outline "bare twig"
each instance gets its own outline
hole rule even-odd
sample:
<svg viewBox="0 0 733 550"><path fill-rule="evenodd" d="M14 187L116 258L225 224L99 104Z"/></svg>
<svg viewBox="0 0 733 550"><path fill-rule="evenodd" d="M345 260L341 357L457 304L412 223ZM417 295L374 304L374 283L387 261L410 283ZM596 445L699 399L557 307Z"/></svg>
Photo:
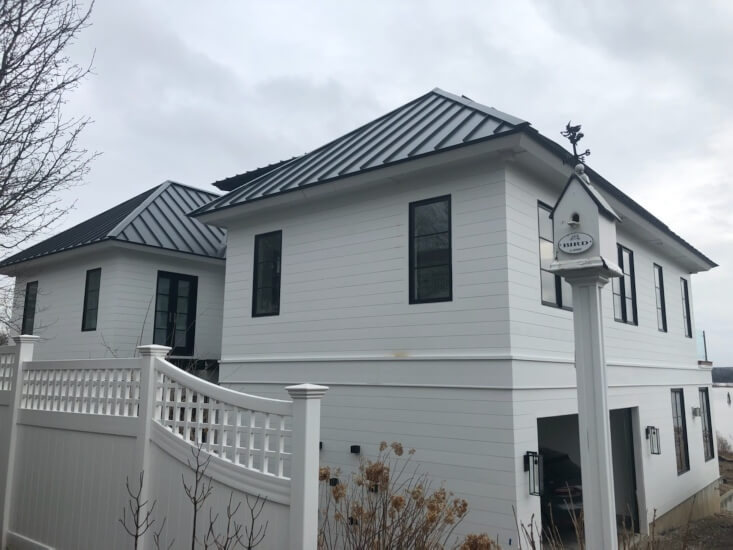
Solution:
<svg viewBox="0 0 733 550"><path fill-rule="evenodd" d="M155 522L152 516L157 502L155 501L148 507L148 500L141 501L144 478L144 472L140 472L138 489L135 490L130 487L129 478L126 478L126 487L129 498L128 505L130 512L130 517L128 522L127 509L123 507L123 516L118 520L128 535L132 537L134 541L134 549L137 550L140 538L152 527Z"/></svg>

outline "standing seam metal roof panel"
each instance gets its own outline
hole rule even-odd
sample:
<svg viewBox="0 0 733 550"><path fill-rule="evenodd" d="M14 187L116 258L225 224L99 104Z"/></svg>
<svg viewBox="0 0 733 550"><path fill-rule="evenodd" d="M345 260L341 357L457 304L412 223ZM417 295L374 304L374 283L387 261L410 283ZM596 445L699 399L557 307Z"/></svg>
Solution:
<svg viewBox="0 0 733 550"><path fill-rule="evenodd" d="M204 206L217 197L216 194L168 181L108 210L10 257L0 261L0 268L48 255L106 240L114 240L215 258L224 258L226 230L204 224L188 216L190 211Z"/></svg>
<svg viewBox="0 0 733 550"><path fill-rule="evenodd" d="M508 132L521 125L529 125L525 121L461 97L436 89L313 151L284 164L249 181L228 194L194 211L193 216L267 197L399 162L421 155L433 153L457 145L479 140L498 133Z"/></svg>

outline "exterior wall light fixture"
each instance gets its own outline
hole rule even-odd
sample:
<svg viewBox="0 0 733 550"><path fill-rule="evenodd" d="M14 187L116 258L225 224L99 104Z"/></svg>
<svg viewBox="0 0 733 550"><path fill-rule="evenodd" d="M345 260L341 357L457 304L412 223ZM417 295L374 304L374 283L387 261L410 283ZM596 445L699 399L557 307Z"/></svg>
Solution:
<svg viewBox="0 0 733 550"><path fill-rule="evenodd" d="M528 481L529 493L530 495L539 496L542 494L543 472L543 462L540 453L533 451L528 451L524 456L524 471L528 473Z"/></svg>
<svg viewBox="0 0 733 550"><path fill-rule="evenodd" d="M659 430L657 427L651 426L647 426L645 431L646 435L646 439L649 440L649 445L651 454L656 455L660 455L661 453Z"/></svg>

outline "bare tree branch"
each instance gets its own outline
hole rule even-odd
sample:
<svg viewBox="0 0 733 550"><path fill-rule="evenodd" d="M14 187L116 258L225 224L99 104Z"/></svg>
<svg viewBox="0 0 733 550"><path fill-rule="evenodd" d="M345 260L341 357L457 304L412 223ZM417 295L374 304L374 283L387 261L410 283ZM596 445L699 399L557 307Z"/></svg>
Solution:
<svg viewBox="0 0 733 550"><path fill-rule="evenodd" d="M83 67L72 62L66 52L82 30L88 26L93 2L85 10L77 0L3 0L0 7L0 249L13 249L33 238L67 212L57 197L57 193L81 182L95 156L78 144L78 139L84 129L91 121L89 117L65 117L62 111L69 94L91 73L91 63Z"/></svg>

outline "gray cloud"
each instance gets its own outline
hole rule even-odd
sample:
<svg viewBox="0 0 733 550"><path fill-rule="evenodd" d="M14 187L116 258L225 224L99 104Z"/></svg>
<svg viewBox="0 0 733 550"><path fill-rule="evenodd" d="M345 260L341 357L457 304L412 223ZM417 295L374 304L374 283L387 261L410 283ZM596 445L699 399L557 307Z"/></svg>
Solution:
<svg viewBox="0 0 733 550"><path fill-rule="evenodd" d="M169 178L204 187L215 180L312 149L439 85L528 120L547 136L560 141L559 131L570 118L583 123L592 166L722 265L718 269L695 278L694 287L697 326L710 330L713 359L733 366L733 344L729 342L733 297L729 291L733 261L733 193L729 175L733 172L733 116L729 99L733 94L729 52L733 49L733 6L723 2L706 4L704 9L685 1L610 2L576 0L496 2L466 1L447 6L443 1L306 2L142 2L98 2L92 23L75 48L74 55L86 60L96 48L96 76L83 85L68 104L71 113L88 113L97 121L84 138L89 148L102 151L85 187L65 196L66 200L78 199L78 207L63 223L70 225Z"/></svg>

